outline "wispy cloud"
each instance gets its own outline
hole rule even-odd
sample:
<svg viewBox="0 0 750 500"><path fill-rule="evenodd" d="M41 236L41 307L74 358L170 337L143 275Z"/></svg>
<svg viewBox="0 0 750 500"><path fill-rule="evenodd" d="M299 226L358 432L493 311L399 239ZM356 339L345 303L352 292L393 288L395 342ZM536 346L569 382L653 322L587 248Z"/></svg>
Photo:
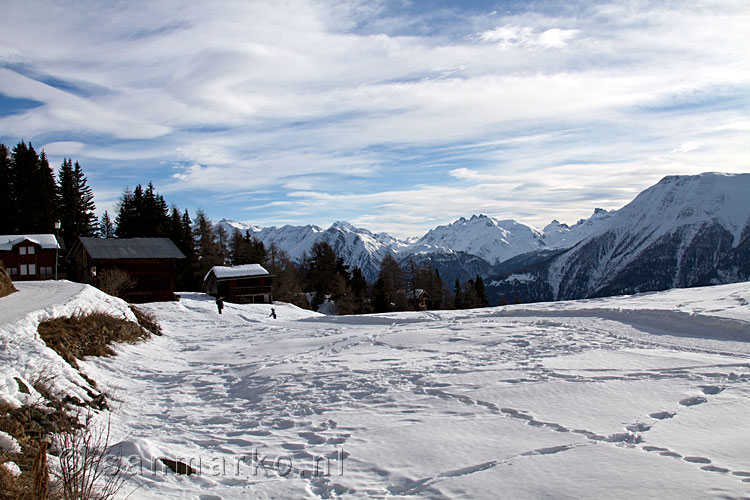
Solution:
<svg viewBox="0 0 750 500"><path fill-rule="evenodd" d="M82 162L97 192L97 201L138 182L154 181L170 200L194 210L199 204L215 217L225 216L260 223L327 222L341 218L401 234L414 234L458 216L479 212L541 225L553 217L572 223L598 206L616 208L663 175L715 170L748 171L750 87L750 7L743 1L612 2L607 4L538 4L538 9L487 2L475 5L423 8L417 3L295 0L288 2L216 2L189 4L166 2L92 3L7 2L0 25L0 97L19 104L0 116L0 140L8 144L24 138L46 148L54 162L70 155Z"/></svg>

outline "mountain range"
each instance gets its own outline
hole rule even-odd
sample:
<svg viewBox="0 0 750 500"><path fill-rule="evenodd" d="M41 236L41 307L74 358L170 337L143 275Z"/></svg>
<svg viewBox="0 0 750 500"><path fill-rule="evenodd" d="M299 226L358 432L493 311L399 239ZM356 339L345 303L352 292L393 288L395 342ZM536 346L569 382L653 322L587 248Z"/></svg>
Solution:
<svg viewBox="0 0 750 500"><path fill-rule="evenodd" d="M224 219L218 223L228 230L249 231L267 245L274 243L298 262L317 240L328 242L347 265L360 267L368 282L377 279L380 262L390 252L402 263L410 258L438 269L447 286L480 275L486 282L491 301L508 300L535 301L583 298L742 281L750 277L750 174L705 173L692 176L669 176L642 192L630 203L618 210L595 209L591 216L570 226L554 220L541 230L513 220L501 220L485 215L476 215L436 227L419 238L404 240L382 233L374 233L339 220L326 229L314 225L271 227L262 228Z"/></svg>

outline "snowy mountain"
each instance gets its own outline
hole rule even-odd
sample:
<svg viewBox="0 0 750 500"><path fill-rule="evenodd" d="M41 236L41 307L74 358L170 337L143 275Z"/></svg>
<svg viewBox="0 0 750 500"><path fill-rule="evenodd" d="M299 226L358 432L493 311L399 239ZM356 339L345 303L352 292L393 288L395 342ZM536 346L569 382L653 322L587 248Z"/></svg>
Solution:
<svg viewBox="0 0 750 500"><path fill-rule="evenodd" d="M477 256L494 265L520 254L538 250L546 246L541 232L530 226L511 220L500 220L484 215L475 215L468 219L462 217L453 223L437 227L431 230L406 250L407 254L422 252L432 253L437 252L458 251Z"/></svg>
<svg viewBox="0 0 750 500"><path fill-rule="evenodd" d="M729 174L706 173L692 176L669 176L639 194L631 203L599 220L592 232L570 249L548 260L491 282L490 287L496 295L516 296L524 300L556 300L622 294L741 281L750 279L750 203L746 200L750 189L750 174Z"/></svg>
<svg viewBox="0 0 750 500"><path fill-rule="evenodd" d="M518 255L546 248L542 233L530 226L510 220L501 221L484 215L474 215L469 219L461 218L450 224L433 229L422 237L411 241L399 239L385 233L374 234L367 229L356 227L346 222L336 222L327 229L312 225L272 227L262 228L224 219L218 223L230 233L236 228L243 232L248 230L268 246L272 243L286 251L297 263L316 241L326 241L347 264L361 268L366 279L371 282L376 281L382 259L387 253L391 253L402 263L411 257L418 263L425 263L436 268L447 283L452 283L457 278L462 281L478 275L489 276L493 265ZM565 231L565 236L556 236L556 241L566 241L572 238L579 223Z"/></svg>
<svg viewBox="0 0 750 500"><path fill-rule="evenodd" d="M274 243L298 262L316 241L327 241L348 265L360 267L368 281L375 282L382 258L390 252L402 263L410 258L437 268L447 284L476 276L495 277L493 287L487 290L495 295L516 296L525 301L575 298L737 281L748 278L748 219L750 207L746 200L750 187L750 174L726 174L708 173L695 176L669 176L640 194L628 205L614 212L596 208L592 216L571 226L553 221L541 231L513 220L500 220L484 215L476 215L436 227L417 240L401 240L384 233L376 234L345 222L337 222L327 229L312 225L261 228L227 220L219 222L227 229L249 230L267 245Z"/></svg>
<svg viewBox="0 0 750 500"><path fill-rule="evenodd" d="M580 219L577 223L572 226L554 220L543 229L543 240L546 245L551 248L568 248L573 246L605 225L615 211L609 211L600 208L596 208L592 216L587 219Z"/></svg>
<svg viewBox="0 0 750 500"><path fill-rule="evenodd" d="M376 281L379 270L380 263L388 252L396 254L408 245L407 244L385 233L375 234L365 229L356 227L346 222L338 221L325 230L315 225L295 226L287 225L280 227L275 226L263 228L224 219L218 223L230 232L236 228L243 232L247 230L267 246L273 244L287 252L293 261L300 262L304 254L310 250L314 243L324 241L331 245L338 256L342 257L347 265L360 268L368 281Z"/></svg>

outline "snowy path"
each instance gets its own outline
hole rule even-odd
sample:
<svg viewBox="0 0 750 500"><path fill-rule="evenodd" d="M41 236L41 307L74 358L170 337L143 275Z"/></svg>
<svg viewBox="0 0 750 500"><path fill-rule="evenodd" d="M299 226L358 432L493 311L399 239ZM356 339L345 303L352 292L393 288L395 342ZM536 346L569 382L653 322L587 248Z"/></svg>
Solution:
<svg viewBox="0 0 750 500"><path fill-rule="evenodd" d="M19 282L13 283L19 291L3 298L0 302L0 325L18 320L30 313L57 305L63 304L69 301L86 289L85 285L63 281L56 282L52 281L42 282Z"/></svg>
<svg viewBox="0 0 750 500"><path fill-rule="evenodd" d="M85 363L85 371L110 388L123 404L113 416L117 437L124 441L123 455L134 457L131 486L140 486L133 498L192 498L201 500L240 498L536 498L734 498L750 496L750 433L747 429L750 400L750 312L747 308L712 308L712 299L696 290L681 292L680 301L702 306L699 320L694 326L668 295L620 301L641 313L613 315L610 305L590 300L556 305L543 312L541 306L515 307L513 317L498 309L360 317L322 317L279 304L279 320L268 319L269 306L228 306L220 317L211 301L198 294L184 294L181 303L148 305L165 327L165 335L145 344L124 347L118 357ZM201 475L181 476L152 471L152 459L164 456L200 466ZM724 290L723 297L750 294L750 285ZM669 307L679 320L669 332Z"/></svg>

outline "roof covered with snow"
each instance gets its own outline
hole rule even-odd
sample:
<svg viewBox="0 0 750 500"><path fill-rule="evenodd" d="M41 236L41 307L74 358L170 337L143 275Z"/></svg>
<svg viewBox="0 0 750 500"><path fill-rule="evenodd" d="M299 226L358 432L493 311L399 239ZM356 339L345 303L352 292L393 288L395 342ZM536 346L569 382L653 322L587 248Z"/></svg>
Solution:
<svg viewBox="0 0 750 500"><path fill-rule="evenodd" d="M58 242L54 234L21 234L19 235L0 235L0 251L8 251L12 250L14 246L26 240L39 245L44 249L54 249L59 248Z"/></svg>
<svg viewBox="0 0 750 500"><path fill-rule="evenodd" d="M92 259L185 259L184 255L169 238L131 238L127 239L105 238L80 237L79 240Z"/></svg>
<svg viewBox="0 0 750 500"><path fill-rule="evenodd" d="M246 265L232 266L213 266L204 278L204 282L212 272L218 279L236 278L243 277L268 275L268 271L259 264L244 264Z"/></svg>

